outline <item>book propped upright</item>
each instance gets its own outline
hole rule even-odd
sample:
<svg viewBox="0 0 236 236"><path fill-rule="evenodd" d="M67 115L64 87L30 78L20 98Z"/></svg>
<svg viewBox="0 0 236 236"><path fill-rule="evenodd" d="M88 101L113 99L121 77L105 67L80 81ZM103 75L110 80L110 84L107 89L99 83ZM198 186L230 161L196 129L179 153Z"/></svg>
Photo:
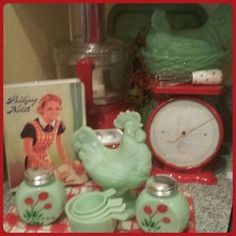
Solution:
<svg viewBox="0 0 236 236"><path fill-rule="evenodd" d="M73 132L86 124L84 86L76 77L70 79L39 81L4 85L4 141L5 157L8 175L10 190L14 191L24 178L24 172L27 167L37 167L42 159L55 167L55 175L64 181L66 185L84 184L89 179L81 166L80 161L78 160L74 151L72 138ZM63 162L63 155L67 157L72 162ZM50 120L51 129L47 130L47 120ZM34 155L30 155L30 151L34 151Z"/></svg>

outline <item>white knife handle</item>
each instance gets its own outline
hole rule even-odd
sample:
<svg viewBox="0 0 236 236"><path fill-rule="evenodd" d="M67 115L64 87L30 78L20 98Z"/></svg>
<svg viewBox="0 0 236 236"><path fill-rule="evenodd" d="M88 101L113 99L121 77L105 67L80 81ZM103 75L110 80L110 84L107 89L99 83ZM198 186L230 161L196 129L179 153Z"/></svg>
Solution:
<svg viewBox="0 0 236 236"><path fill-rule="evenodd" d="M222 83L223 79L223 74L221 70L217 69L211 69L209 70L204 70L192 72L192 83L195 84L218 84Z"/></svg>

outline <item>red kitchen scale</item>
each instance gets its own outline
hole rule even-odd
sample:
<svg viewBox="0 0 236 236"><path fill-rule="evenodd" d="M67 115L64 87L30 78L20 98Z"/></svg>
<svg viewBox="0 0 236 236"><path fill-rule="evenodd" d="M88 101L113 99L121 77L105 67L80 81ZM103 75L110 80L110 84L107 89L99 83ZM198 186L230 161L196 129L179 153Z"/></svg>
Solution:
<svg viewBox="0 0 236 236"><path fill-rule="evenodd" d="M173 86L164 86L154 82L151 87L151 91L158 104L152 111L146 123L147 143L152 152L154 157L153 174L169 174L176 178L178 181L183 183L194 182L205 184L215 184L217 179L210 167L210 163L216 156L222 144L224 131L222 121L220 116L215 108L201 97L203 95L213 96L222 94L223 90L223 85L200 85L184 84Z"/></svg>

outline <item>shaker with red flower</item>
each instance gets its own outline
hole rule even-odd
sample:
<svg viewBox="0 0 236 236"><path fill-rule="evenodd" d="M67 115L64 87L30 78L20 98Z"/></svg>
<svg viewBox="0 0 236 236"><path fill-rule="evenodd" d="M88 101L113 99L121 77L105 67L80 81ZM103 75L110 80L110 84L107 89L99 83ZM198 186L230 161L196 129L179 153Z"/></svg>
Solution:
<svg viewBox="0 0 236 236"><path fill-rule="evenodd" d="M181 232L185 230L188 225L189 219L189 208L188 204L187 199L183 193L179 189L176 180L168 175L158 175L148 178L145 189L140 193L136 202L136 215L137 221L141 229L146 232Z"/></svg>
<svg viewBox="0 0 236 236"><path fill-rule="evenodd" d="M30 168L25 171L24 179L17 189L15 198L16 204L16 208L21 220L31 225L46 225L50 224L56 220L61 214L63 212L66 198L66 196L64 184L57 179L55 179L53 172L47 169L35 168Z"/></svg>

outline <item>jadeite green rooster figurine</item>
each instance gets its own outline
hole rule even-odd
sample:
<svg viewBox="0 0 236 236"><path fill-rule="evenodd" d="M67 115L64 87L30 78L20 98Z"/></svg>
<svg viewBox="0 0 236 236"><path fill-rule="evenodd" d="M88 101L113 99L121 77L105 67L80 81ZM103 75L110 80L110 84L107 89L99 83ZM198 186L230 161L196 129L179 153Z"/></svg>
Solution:
<svg viewBox="0 0 236 236"><path fill-rule="evenodd" d="M86 171L92 179L95 182L105 189L114 188L117 190L117 195L122 196L128 201L127 197L131 191L139 187L144 184L151 171L151 154L145 142L146 136L145 132L142 129L141 117L139 113L131 111L124 112L121 112L114 121L115 128L123 129L123 133L119 147L115 149L106 148L97 137L94 131L88 127L82 127L74 133L74 145L79 157L82 161Z"/></svg>

